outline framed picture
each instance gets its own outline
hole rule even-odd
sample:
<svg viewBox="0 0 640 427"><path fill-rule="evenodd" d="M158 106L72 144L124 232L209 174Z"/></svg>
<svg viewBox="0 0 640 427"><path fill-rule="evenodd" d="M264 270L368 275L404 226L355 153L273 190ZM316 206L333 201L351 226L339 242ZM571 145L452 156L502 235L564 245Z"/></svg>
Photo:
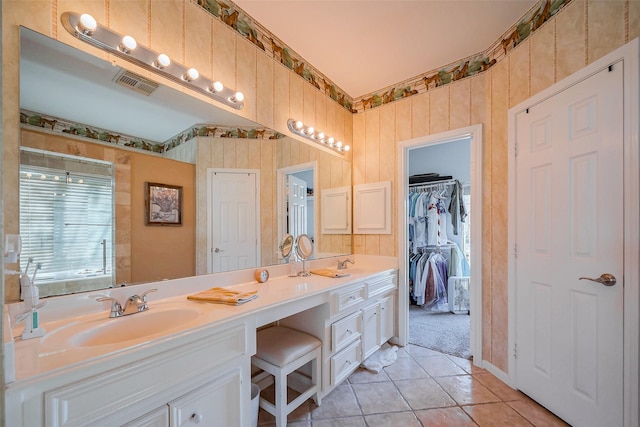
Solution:
<svg viewBox="0 0 640 427"><path fill-rule="evenodd" d="M182 225L182 187L157 183L145 182L145 225L176 226Z"/></svg>

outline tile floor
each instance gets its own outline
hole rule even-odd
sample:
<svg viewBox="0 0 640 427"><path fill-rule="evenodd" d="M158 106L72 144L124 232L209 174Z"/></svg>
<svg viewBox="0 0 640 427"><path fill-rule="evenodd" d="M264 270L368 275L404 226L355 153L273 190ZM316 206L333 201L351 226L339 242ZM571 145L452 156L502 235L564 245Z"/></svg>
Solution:
<svg viewBox="0 0 640 427"><path fill-rule="evenodd" d="M319 408L310 399L289 415L288 427L361 427L480 426L567 426L564 422L520 392L513 390L487 371L472 366L469 360L450 356L417 346L411 345L398 349L398 360L377 375L361 368L353 374L349 378L323 399ZM258 425L264 427L275 426L274 418L260 408Z"/></svg>

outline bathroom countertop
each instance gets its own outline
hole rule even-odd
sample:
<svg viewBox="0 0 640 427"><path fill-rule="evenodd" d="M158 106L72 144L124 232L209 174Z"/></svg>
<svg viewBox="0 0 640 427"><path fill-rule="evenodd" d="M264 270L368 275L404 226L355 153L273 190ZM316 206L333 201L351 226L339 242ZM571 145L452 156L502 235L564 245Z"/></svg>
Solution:
<svg viewBox="0 0 640 427"><path fill-rule="evenodd" d="M287 266L277 266L268 268L277 275L263 284L252 280L240 281L239 277L247 278L253 275L254 270L246 271L243 277L235 273L230 278L223 273L141 285L135 288L138 293L157 287L158 292L149 295L149 311L120 318L108 319L108 304L98 305L94 300L96 295L60 297L52 306L49 313L45 307L42 314L42 326L47 332L43 338L22 341L19 336L23 326L14 327L15 353L16 383L6 385L10 388L24 382L31 382L50 375L58 375L121 356L138 357L152 355L169 345L179 345L181 340L193 339L198 334L216 331L228 324L245 320L254 328L319 305L328 302L331 292L374 275L388 273L397 269L397 259L389 257L374 257L374 263L365 256L356 257L356 265L343 270L349 276L336 278L313 275L306 277L287 277ZM126 320L133 324L151 311L159 311L165 309L188 309L198 313L196 317L161 332L110 344L83 346L69 344L68 335L98 325ZM258 298L242 305L234 306L186 300L187 295L214 287L220 286L243 291L258 290ZM335 260L320 260L308 262L309 269L333 267ZM72 316L66 317L62 315L66 297ZM131 287L125 291L120 288L111 295L132 293ZM121 301L127 298L117 298Z"/></svg>

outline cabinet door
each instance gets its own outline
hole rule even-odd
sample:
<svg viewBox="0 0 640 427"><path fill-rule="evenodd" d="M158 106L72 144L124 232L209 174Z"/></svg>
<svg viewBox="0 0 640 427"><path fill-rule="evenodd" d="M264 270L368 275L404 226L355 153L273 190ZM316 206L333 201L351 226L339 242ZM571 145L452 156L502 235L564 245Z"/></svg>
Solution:
<svg viewBox="0 0 640 427"><path fill-rule="evenodd" d="M199 425L210 427L225 427L242 425L242 413L241 374L240 370L235 370L230 373L220 377L205 385L169 403L171 419L170 427L178 427Z"/></svg>
<svg viewBox="0 0 640 427"><path fill-rule="evenodd" d="M167 405L163 405L163 406L136 419L128 423L123 425L123 427L169 427L169 408Z"/></svg>
<svg viewBox="0 0 640 427"><path fill-rule="evenodd" d="M362 344L363 360L370 356L374 352L378 349L379 345L379 304L375 303L362 309L363 319Z"/></svg>
<svg viewBox="0 0 640 427"><path fill-rule="evenodd" d="M394 336L395 330L395 314L394 295L392 294L380 300L380 325L379 344L381 345Z"/></svg>

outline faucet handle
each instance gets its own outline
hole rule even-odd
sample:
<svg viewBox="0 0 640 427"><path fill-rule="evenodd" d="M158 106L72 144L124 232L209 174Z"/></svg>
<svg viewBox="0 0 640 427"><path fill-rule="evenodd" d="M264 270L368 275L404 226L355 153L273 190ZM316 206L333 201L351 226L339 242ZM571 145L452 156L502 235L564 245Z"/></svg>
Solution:
<svg viewBox="0 0 640 427"><path fill-rule="evenodd" d="M144 302L147 302L147 300L146 296L150 293L152 293L158 291L158 289L157 289L153 288L155 289L150 289L146 291L141 294L141 297Z"/></svg>
<svg viewBox="0 0 640 427"><path fill-rule="evenodd" d="M120 317L122 314L122 308L120 304L117 299L109 296L103 296L98 298L95 300L99 302L108 301L112 301L110 317Z"/></svg>

